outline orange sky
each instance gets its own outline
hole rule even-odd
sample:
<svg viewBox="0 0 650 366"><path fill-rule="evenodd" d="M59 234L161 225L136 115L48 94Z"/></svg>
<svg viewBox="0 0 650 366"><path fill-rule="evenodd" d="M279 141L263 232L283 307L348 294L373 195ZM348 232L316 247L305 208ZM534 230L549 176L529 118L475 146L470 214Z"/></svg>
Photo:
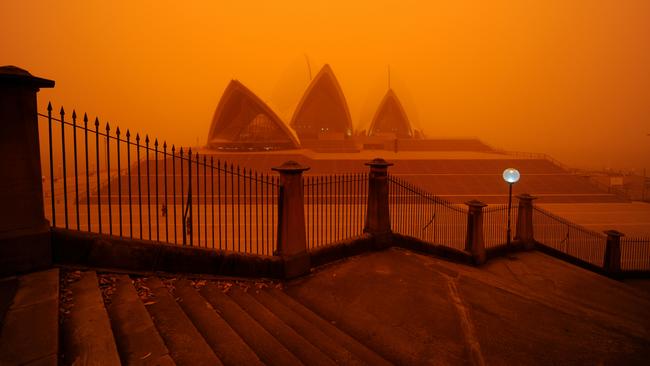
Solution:
<svg viewBox="0 0 650 366"><path fill-rule="evenodd" d="M309 81L305 55L309 57L314 75L325 62L331 64L342 86L356 126L367 126L387 87L387 67L390 63L392 84L412 120L431 137L479 137L489 144L512 150L547 152L564 162L579 167L638 169L646 167L650 176L650 78L650 0L527 0L385 1L381 0L275 1L175 1L9 0L0 2L0 65L12 64L57 81L56 89L42 91L39 96L42 108L49 101L98 116L102 119L179 144L203 144L220 95L232 77L241 80L288 122Z"/></svg>

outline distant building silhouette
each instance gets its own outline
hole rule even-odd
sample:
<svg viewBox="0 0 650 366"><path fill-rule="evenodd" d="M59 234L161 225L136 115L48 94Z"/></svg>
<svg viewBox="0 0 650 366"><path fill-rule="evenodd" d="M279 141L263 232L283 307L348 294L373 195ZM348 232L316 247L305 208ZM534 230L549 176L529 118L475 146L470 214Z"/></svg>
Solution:
<svg viewBox="0 0 650 366"><path fill-rule="evenodd" d="M296 132L301 141L305 139L317 139L322 138L331 139L352 137L353 128L349 109L344 95L331 67L326 63L315 77L305 92L294 113L290 125Z"/></svg>
<svg viewBox="0 0 650 366"><path fill-rule="evenodd" d="M372 121L368 132L368 136L374 136L389 135L399 139L410 138L420 138L420 133L414 130L411 125L407 115L401 103L392 89L389 89L382 100L376 112Z"/></svg>
<svg viewBox="0 0 650 366"><path fill-rule="evenodd" d="M299 141L295 135L273 111L257 96L240 82L236 80L232 80L224 92L214 115L208 137L208 146L215 149L226 150L265 150L294 149L299 147Z"/></svg>

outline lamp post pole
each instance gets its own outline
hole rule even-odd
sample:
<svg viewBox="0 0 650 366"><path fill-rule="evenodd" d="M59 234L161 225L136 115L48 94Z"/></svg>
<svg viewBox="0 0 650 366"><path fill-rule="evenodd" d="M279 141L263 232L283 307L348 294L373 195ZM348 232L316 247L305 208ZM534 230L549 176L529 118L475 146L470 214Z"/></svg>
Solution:
<svg viewBox="0 0 650 366"><path fill-rule="evenodd" d="M513 168L509 168L504 170L503 175L503 179L508 183L509 187L508 201L507 214L507 243L508 247L511 243L511 216L512 194L512 188L514 183L518 182L520 175L519 171Z"/></svg>
<svg viewBox="0 0 650 366"><path fill-rule="evenodd" d="M512 189L513 183L509 183L509 197L508 202L507 223L507 245L509 246L511 243L511 213L512 193Z"/></svg>

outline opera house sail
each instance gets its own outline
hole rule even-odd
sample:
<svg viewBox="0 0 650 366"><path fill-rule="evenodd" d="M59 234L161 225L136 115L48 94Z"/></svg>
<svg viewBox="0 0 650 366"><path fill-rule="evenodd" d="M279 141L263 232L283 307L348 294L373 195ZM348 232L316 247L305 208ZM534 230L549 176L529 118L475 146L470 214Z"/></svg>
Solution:
<svg viewBox="0 0 650 366"><path fill-rule="evenodd" d="M296 149L300 145L296 136L272 110L257 96L240 82L236 80L232 80L225 90L217 107L208 135L208 146L213 149L246 151L263 150Z"/></svg>
<svg viewBox="0 0 650 366"><path fill-rule="evenodd" d="M312 139L346 139L352 137L352 122L348 106L341 88L330 66L326 64L319 72L310 84L299 103L295 111L290 125L296 132L301 141Z"/></svg>
<svg viewBox="0 0 650 366"><path fill-rule="evenodd" d="M392 89L389 89L382 100L376 112L372 121L368 132L368 136L388 136L401 139L410 138L417 138L418 135L411 126L409 120L401 103Z"/></svg>

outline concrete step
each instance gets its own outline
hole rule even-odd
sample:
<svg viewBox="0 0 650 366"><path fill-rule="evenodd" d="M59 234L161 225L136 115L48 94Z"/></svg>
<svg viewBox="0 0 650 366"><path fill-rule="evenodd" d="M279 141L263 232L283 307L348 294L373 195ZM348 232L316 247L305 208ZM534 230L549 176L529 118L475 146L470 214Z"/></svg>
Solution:
<svg viewBox="0 0 650 366"><path fill-rule="evenodd" d="M304 338L293 329L287 325L279 318L256 300L243 289L237 286L233 286L227 294L243 309L290 351L300 359L305 365L331 366L335 366L333 360Z"/></svg>
<svg viewBox="0 0 650 366"><path fill-rule="evenodd" d="M200 293L228 323L255 352L261 361L270 366L285 366L302 365L299 359L289 351L272 335L268 332L253 318L232 299L214 284L208 284L201 289Z"/></svg>
<svg viewBox="0 0 650 366"><path fill-rule="evenodd" d="M217 357L190 320L180 307L159 278L155 277L149 277L145 282L147 286L152 292L154 297L149 303L145 303L146 308L153 319L155 325L166 344L176 364L180 366L208 366L223 365Z"/></svg>
<svg viewBox="0 0 650 366"><path fill-rule="evenodd" d="M296 300L289 296L282 290L271 288L272 289L264 289L276 299L317 328L346 349L369 365L382 365L387 366L392 364L349 335L319 316Z"/></svg>
<svg viewBox="0 0 650 366"><path fill-rule="evenodd" d="M190 281L186 280L180 280L175 283L175 293L178 303L215 353L226 366L235 365L242 365L259 366L263 365L255 353L214 309L210 303L195 290Z"/></svg>
<svg viewBox="0 0 650 366"><path fill-rule="evenodd" d="M299 334L330 357L337 365L366 365L366 363L346 349L329 336L324 333L316 326L285 305L271 294L267 291L262 290L248 291L255 299Z"/></svg>
<svg viewBox="0 0 650 366"><path fill-rule="evenodd" d="M126 275L118 275L115 291L111 299L111 303L107 309L120 358L123 365L175 365L164 342L158 332L149 314L137 294L130 278Z"/></svg>
<svg viewBox="0 0 650 366"><path fill-rule="evenodd" d="M99 288L96 273L92 271L82 272L78 281L69 284L73 306L70 312L69 318L64 321L62 334L64 358L66 364L75 365L121 365L110 323Z"/></svg>
<svg viewBox="0 0 650 366"><path fill-rule="evenodd" d="M56 365L59 345L58 341L59 289L59 269L52 269L18 277L13 283L5 283L5 291L14 293L1 325L0 334L0 365Z"/></svg>

